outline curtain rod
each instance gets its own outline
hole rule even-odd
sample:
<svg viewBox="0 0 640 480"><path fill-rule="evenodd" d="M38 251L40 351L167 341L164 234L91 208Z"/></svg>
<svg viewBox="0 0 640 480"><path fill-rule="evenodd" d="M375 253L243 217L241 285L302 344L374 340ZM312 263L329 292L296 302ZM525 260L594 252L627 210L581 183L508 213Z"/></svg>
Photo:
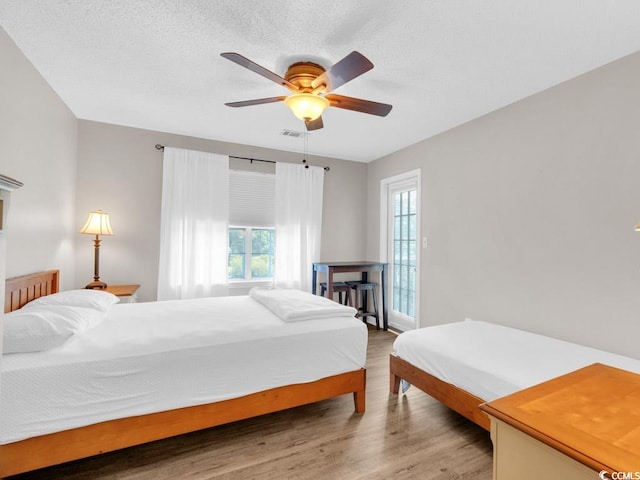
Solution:
<svg viewBox="0 0 640 480"><path fill-rule="evenodd" d="M278 162L271 160L259 159L247 157L243 157L231 155L229 155L229 158L231 158L243 160L247 160L251 162L257 161L256 162L272 163L274 164ZM158 144L156 144L155 147L157 150L161 150L164 151L164 145ZM330 167L326 166L322 168L326 171L330 171ZM306 165L306 158L305 160L304 158L303 163L305 163L305 167L308 168L309 165Z"/></svg>

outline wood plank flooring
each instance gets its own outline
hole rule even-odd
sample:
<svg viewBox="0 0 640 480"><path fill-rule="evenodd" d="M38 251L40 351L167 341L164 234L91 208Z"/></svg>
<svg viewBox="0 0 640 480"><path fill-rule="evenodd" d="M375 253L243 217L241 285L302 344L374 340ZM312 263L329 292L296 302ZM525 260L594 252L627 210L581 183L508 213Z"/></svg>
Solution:
<svg viewBox="0 0 640 480"><path fill-rule="evenodd" d="M210 429L11 477L11 480L50 480L54 479L87 480L145 480L182 479L195 480L218 479L222 480L273 479L327 480L332 478L350 480L406 479L447 480L460 479L491 480L492 448L488 433L415 388L411 388L405 395L396 396L388 392L388 358L395 335L389 332L370 330L367 363L367 409L364 415L354 415L352 395L346 395L318 403Z"/></svg>

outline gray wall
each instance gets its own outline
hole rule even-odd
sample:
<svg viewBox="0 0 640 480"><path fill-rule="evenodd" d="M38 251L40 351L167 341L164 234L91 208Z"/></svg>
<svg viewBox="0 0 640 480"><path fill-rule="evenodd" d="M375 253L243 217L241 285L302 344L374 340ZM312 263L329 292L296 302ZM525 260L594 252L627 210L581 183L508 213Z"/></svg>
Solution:
<svg viewBox="0 0 640 480"><path fill-rule="evenodd" d="M62 288L70 288L74 283L73 255L75 231L79 227L74 222L77 138L77 119L45 81L0 26L0 173L14 178L24 183L24 187L11 194L11 209L6 227L7 256L6 275L10 277L58 267L62 272Z"/></svg>
<svg viewBox="0 0 640 480"><path fill-rule="evenodd" d="M429 239L429 247L421 252L421 326L464 320L465 317L496 322L562 338L640 358L640 235L632 230L640 218L640 52L369 164L368 173L368 257L377 258L379 249L379 180L418 167L422 168L422 234Z"/></svg>
<svg viewBox="0 0 640 480"><path fill-rule="evenodd" d="M141 283L140 298L145 301L155 300L157 286L162 170L162 152L155 149L155 144L246 157L289 162L301 162L301 154L202 139L81 120L79 124L77 199L75 223L79 229L91 209L101 209L109 213L115 236L103 237L101 249L100 277L108 283ZM344 260L361 259L366 242L364 235L366 220L366 164L321 157L309 156L309 164L331 167L325 175L321 260ZM76 287L81 287L92 279L93 265L92 237L77 233L76 264ZM236 160L231 163L232 168L263 170L273 166Z"/></svg>

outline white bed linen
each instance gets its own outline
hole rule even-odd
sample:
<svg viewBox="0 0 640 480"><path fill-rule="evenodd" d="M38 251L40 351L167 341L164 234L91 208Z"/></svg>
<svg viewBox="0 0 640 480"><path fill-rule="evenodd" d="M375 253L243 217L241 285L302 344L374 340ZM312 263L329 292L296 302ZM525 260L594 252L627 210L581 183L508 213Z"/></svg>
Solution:
<svg viewBox="0 0 640 480"><path fill-rule="evenodd" d="M346 317L321 319L290 323L284 322L251 298L243 296L114 305L101 324L61 346L45 352L5 355L3 359L0 392L0 443L4 444L35 436L108 420L223 400L289 384L311 382L324 377L359 369L365 366L367 338L366 328L360 320Z"/></svg>
<svg viewBox="0 0 640 480"><path fill-rule="evenodd" d="M394 342L394 351L397 356L443 381L454 385L486 401L492 400L595 363L601 363L640 374L640 360L633 359L564 341L486 322L467 320L467 321L428 327L402 333Z"/></svg>
<svg viewBox="0 0 640 480"><path fill-rule="evenodd" d="M354 317L358 311L355 308L338 303L324 297L293 289L253 287L250 292L249 296L266 307L281 319L288 322L301 321L306 321L312 319L331 317Z"/></svg>

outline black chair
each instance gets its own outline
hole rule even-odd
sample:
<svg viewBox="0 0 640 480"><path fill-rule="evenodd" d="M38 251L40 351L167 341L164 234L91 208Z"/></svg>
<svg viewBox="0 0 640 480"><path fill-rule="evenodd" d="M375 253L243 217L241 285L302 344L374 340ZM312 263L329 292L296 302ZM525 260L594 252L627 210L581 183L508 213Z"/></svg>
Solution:
<svg viewBox="0 0 640 480"><path fill-rule="evenodd" d="M377 297L377 288L378 284L374 282L351 281L347 281L346 284L355 291L355 298L356 303L355 307L358 311L357 316L361 318L366 322L366 317L375 317L376 329L379 329L379 317ZM373 307L372 311L368 311L368 292L371 292Z"/></svg>
<svg viewBox="0 0 640 480"><path fill-rule="evenodd" d="M333 282L333 289L334 293L338 293L339 304L340 303L344 305L353 306L353 301L351 291L351 287L344 282ZM321 292L321 296L325 296L327 289L327 282L320 282Z"/></svg>

